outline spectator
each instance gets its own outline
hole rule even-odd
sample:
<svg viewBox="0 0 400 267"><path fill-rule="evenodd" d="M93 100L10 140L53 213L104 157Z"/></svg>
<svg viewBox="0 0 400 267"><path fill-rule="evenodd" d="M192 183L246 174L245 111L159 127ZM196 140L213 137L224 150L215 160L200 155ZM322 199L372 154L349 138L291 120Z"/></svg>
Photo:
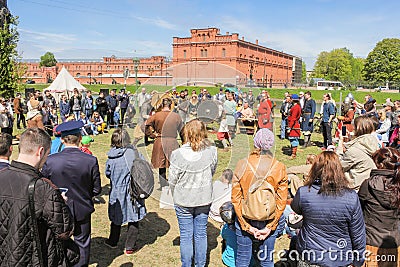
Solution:
<svg viewBox="0 0 400 267"><path fill-rule="evenodd" d="M70 113L70 109L69 102L67 100L67 96L63 94L62 96L61 94L61 100L59 105L61 120L63 122L65 122L67 117L68 117Z"/></svg>
<svg viewBox="0 0 400 267"><path fill-rule="evenodd" d="M21 94L19 93L17 93L15 98L14 99L13 103L14 109L14 113L16 114L17 118L17 129L21 129L21 121L24 129L25 127L26 129L26 124L25 117L23 113L23 104L21 98Z"/></svg>
<svg viewBox="0 0 400 267"><path fill-rule="evenodd" d="M233 146L233 142L229 133L229 129L227 124L227 120L225 115L223 115L220 124L219 129L217 133L217 139L221 141L223 145L224 149L224 151L228 151L229 150L228 145L232 147Z"/></svg>
<svg viewBox="0 0 400 267"><path fill-rule="evenodd" d="M222 218L220 216L220 207L226 202L230 201L231 198L232 184L233 171L230 169L225 169L222 173L222 174L219 180L215 181L213 184L213 188L212 197L213 201L210 208L210 212L209 217L214 220L221 223L223 222Z"/></svg>
<svg viewBox="0 0 400 267"><path fill-rule="evenodd" d="M235 222L237 241L237 248L236 267L248 267L252 258L253 250L252 245L257 246L256 250L260 260L261 266L274 266L272 257L276 238L281 229L279 222L286 205L288 186L286 171L286 167L271 156L270 150L273 146L274 142L274 135L270 130L263 128L258 131L254 138L254 145L257 149L250 154L247 158L238 161L234 173L232 192L232 204L234 205L236 216L236 222ZM263 221L253 220L245 218L242 211L244 201L247 197L249 189L253 182L253 177L263 177L274 188L276 205L274 214L270 219ZM259 240L256 244L255 240Z"/></svg>
<svg viewBox="0 0 400 267"><path fill-rule="evenodd" d="M74 221L59 189L47 179L42 178L39 170L45 162L50 149L51 139L44 130L37 128L25 130L20 138L18 159L12 162L10 168L0 171L0 180L2 185L0 189L1 208L0 221L2 228L1 234L0 265L5 266L71 266L79 261L79 254L74 254L74 259L65 257L65 244L72 234L74 227ZM29 205L29 192L27 188L33 184L33 207Z"/></svg>
<svg viewBox="0 0 400 267"><path fill-rule="evenodd" d="M293 105L292 106L289 112L289 115L287 119L288 127L288 136L290 141L291 147L291 159L295 159L297 155L297 148L299 145L299 138L301 134L301 130L299 121L301 116L301 108L299 102L299 98L297 94L294 94L291 96Z"/></svg>
<svg viewBox="0 0 400 267"><path fill-rule="evenodd" d="M253 93L254 92L250 89L248 92L247 97L247 101L249 104L249 106L252 110L253 109L255 101Z"/></svg>
<svg viewBox="0 0 400 267"><path fill-rule="evenodd" d="M107 96L106 99L108 111L107 112L107 127L109 128L113 126L115 126L114 120L114 116L115 110L118 105L118 103L117 98L115 94L115 90L114 89L110 91L110 95Z"/></svg>
<svg viewBox="0 0 400 267"><path fill-rule="evenodd" d="M359 116L354 121L354 139L342 145L342 139L339 143L339 154L341 159L341 163L346 176L350 182L349 186L357 191L364 180L370 177L370 173L372 169L376 168L376 167L371 157L373 153L379 149L376 138L371 134L375 129L372 120L365 116ZM343 145L343 153L340 149Z"/></svg>
<svg viewBox="0 0 400 267"><path fill-rule="evenodd" d="M94 141L90 136L86 135L84 136L82 136L81 144L79 148L80 148L81 151L90 155L94 155L93 154L90 150L89 147L90 149L91 142L95 142Z"/></svg>
<svg viewBox="0 0 400 267"><path fill-rule="evenodd" d="M43 118L41 111L41 107L39 101L38 101L34 99L30 101L31 105L31 109L27 114L27 128L33 128L37 127L43 129L44 129Z"/></svg>
<svg viewBox="0 0 400 267"><path fill-rule="evenodd" d="M82 110L82 97L77 88L74 88L73 92L73 96L71 97L69 101L70 111L74 114L76 119L78 119L80 117L80 113Z"/></svg>
<svg viewBox="0 0 400 267"><path fill-rule="evenodd" d="M145 201L142 199L131 199L129 192L131 175L130 174L133 162L137 156L144 159L143 155L135 152L136 148L131 145L131 141L128 132L123 129L116 129L113 133L111 139L111 148L108 153L108 158L106 163L105 172L106 176L110 179L111 185L110 196L108 208L108 214L111 222L109 238L104 243L111 248L116 248L120 237L121 226L128 223L127 235L125 245L125 254L129 255L134 253L138 248L136 243L139 235L139 221L145 217L146 213Z"/></svg>
<svg viewBox="0 0 400 267"><path fill-rule="evenodd" d="M346 179L338 157L334 152L326 151L317 156L311 168L309 179L304 186L299 188L291 204L292 210L303 217L303 224L298 235L297 250L300 257L298 266L361 266L364 260L363 256L365 251L365 230L361 207L356 192L350 189L348 180ZM308 251L312 251L312 253L304 253ZM349 251L354 252L350 256Z"/></svg>
<svg viewBox="0 0 400 267"><path fill-rule="evenodd" d="M226 117L230 137L233 139L235 135L236 127L236 120L234 115L236 112L237 103L234 101L233 94L232 92L229 92L225 95L227 95L227 99L223 104L224 110Z"/></svg>
<svg viewBox="0 0 400 267"><path fill-rule="evenodd" d="M321 122L323 138L323 145L322 150L326 150L329 145L332 145L332 122L335 116L335 105L332 103L330 94L327 93L323 95L322 114L322 118Z"/></svg>
<svg viewBox="0 0 400 267"><path fill-rule="evenodd" d="M207 129L203 122L196 119L191 121L186 124L183 130L183 145L179 148L172 152L171 158L170 175L169 179L171 188L180 231L180 250L182 267L188 267L192 266L193 254L195 266L205 266L207 253L207 221L212 201L212 176L214 175L217 165L217 150L207 138ZM193 251L193 239L194 241L194 254Z"/></svg>
<svg viewBox="0 0 400 267"><path fill-rule="evenodd" d="M120 92L120 93L117 98L119 102L120 112L121 113L120 120L121 125L125 124L124 123L124 120L125 116L129 103L129 96L126 94L125 89L121 89Z"/></svg>
<svg viewBox="0 0 400 267"><path fill-rule="evenodd" d="M291 99L292 100L290 95L286 95L288 96L285 96L285 99L280 109L281 117L281 123L280 134L280 138L281 140L285 139L286 135L286 132L287 118L289 114L289 110L290 110L292 103Z"/></svg>
<svg viewBox="0 0 400 267"><path fill-rule="evenodd" d="M90 90L88 90L86 91L86 95L82 100L82 110L85 114L87 118L91 118L93 113L95 101L94 100Z"/></svg>
<svg viewBox="0 0 400 267"><path fill-rule="evenodd" d="M304 148L311 146L311 134L313 133L314 127L314 118L316 110L316 104L315 100L311 98L311 92L307 91L304 96L304 103L302 107L302 119L301 128L303 132L304 136Z"/></svg>
<svg viewBox="0 0 400 267"><path fill-rule="evenodd" d="M141 110L143 104L146 100L146 96L148 95L146 92L146 88L142 87L144 88L141 88L141 93L139 93L137 97L138 101L139 112L140 114Z"/></svg>
<svg viewBox="0 0 400 267"><path fill-rule="evenodd" d="M192 95L189 101L189 108L188 106L189 114L189 121L193 119L197 118L197 111L199 104L198 96L196 95Z"/></svg>
<svg viewBox="0 0 400 267"><path fill-rule="evenodd" d="M45 105L49 106L51 104L55 109L57 105L56 100L53 96L49 90L45 90L44 93L45 94L43 98L43 105Z"/></svg>
<svg viewBox="0 0 400 267"><path fill-rule="evenodd" d="M384 145L384 146L388 146L389 142L389 133L391 125L391 123L390 119L386 117L387 112L383 109L382 109L378 111L379 123L379 127L376 131L377 135L380 140Z"/></svg>
<svg viewBox="0 0 400 267"><path fill-rule="evenodd" d="M273 127L272 121L271 114L271 106L268 101L268 95L267 93L264 89L263 91L260 98L260 104L258 108L258 127L261 128L266 128L272 131L272 125Z"/></svg>
<svg viewBox="0 0 400 267"><path fill-rule="evenodd" d="M93 126L92 131L93 129L93 134L96 135L100 133L104 133L105 127L106 127L106 123L104 121L102 117L101 117L99 112L95 111L93 114L92 119L91 121Z"/></svg>
<svg viewBox="0 0 400 267"><path fill-rule="evenodd" d="M400 153L396 150L392 148L382 148L374 153L372 157L378 169L372 169L370 178L363 182L358 193L363 211L366 230L366 249L370 252L369 257L369 261L366 261L364 267L381 266L377 260L382 259L388 259L382 266L400 266L399 252L400 242L400 217L399 213L400 201L400 175L399 171Z"/></svg>
<svg viewBox="0 0 400 267"><path fill-rule="evenodd" d="M94 204L92 198L101 192L100 175L98 161L96 157L86 154L79 150L79 145L82 137L81 130L83 123L78 121L69 121L59 125L56 130L61 132L62 138L65 148L60 152L49 156L42 169L42 173L44 177L48 177L56 186L63 188L68 188L68 204L75 220L74 237L74 241L79 248L81 257L77 266L88 266L90 259L91 229L91 215L94 211Z"/></svg>
<svg viewBox="0 0 400 267"><path fill-rule="evenodd" d="M106 98L104 97L104 93L102 92L100 92L99 96L96 100L96 109L102 118L104 120L105 120L108 109L108 106Z"/></svg>
<svg viewBox="0 0 400 267"><path fill-rule="evenodd" d="M1 97L0 100L0 119L1 133L8 133L11 135L12 135L12 131L10 134L9 129L9 123L10 125L9 116L8 108L7 106L6 99Z"/></svg>

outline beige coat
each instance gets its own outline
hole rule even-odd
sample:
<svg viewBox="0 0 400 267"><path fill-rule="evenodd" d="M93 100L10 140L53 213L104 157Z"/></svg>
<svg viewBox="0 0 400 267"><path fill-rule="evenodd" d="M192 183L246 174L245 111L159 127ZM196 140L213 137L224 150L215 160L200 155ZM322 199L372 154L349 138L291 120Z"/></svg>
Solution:
<svg viewBox="0 0 400 267"><path fill-rule="evenodd" d="M360 186L364 180L369 178L371 170L377 168L371 157L373 153L379 149L378 142L375 136L370 134L366 134L358 137L344 144L345 152L339 155L341 159L342 166L345 173L346 177L350 182L350 187L358 191Z"/></svg>

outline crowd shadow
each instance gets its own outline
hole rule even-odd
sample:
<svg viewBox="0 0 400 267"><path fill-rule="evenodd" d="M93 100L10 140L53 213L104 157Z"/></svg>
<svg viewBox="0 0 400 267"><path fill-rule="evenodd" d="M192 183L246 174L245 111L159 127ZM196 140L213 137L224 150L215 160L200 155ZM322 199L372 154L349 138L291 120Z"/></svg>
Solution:
<svg viewBox="0 0 400 267"><path fill-rule="evenodd" d="M139 235L136 246L137 244L138 254L144 246L149 245L155 243L158 238L167 234L170 229L170 224L163 218L159 217L156 212L148 212L144 220L140 221L139 228ZM116 258L124 254L125 243L126 239L127 226L123 226L121 230L121 234L119 242L117 248L113 249L110 248L105 245L104 242L107 238L103 237L96 237L92 239L91 247L91 251L96 253L91 253L90 264L97 264L98 267L103 267L110 266L114 260ZM133 266L130 261L121 265L121 266Z"/></svg>

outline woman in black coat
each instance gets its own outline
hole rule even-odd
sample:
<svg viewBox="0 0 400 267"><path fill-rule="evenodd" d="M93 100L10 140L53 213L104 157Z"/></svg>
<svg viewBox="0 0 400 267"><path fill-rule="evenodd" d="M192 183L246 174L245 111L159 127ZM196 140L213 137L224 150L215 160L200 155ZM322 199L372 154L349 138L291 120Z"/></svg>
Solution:
<svg viewBox="0 0 400 267"><path fill-rule="evenodd" d="M372 253L365 265L366 267L377 266L400 266L399 256L400 248L400 216L399 212L400 204L400 152L393 148L382 148L372 155L372 157L378 169L372 169L370 178L363 182L358 193L363 211L366 228L366 250Z"/></svg>

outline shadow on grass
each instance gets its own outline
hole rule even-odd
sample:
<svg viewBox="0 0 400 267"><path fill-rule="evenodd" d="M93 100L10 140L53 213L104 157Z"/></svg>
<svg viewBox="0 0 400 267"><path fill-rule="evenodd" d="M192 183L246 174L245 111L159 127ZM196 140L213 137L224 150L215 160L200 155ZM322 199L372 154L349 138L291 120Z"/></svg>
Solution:
<svg viewBox="0 0 400 267"><path fill-rule="evenodd" d="M152 244L160 237L166 235L170 228L170 224L164 219L159 217L157 213L153 212L149 212L144 219L140 221L139 228L139 234L138 239L136 243L138 250L142 249L144 246ZM107 239L103 237L96 237L92 239L91 250L96 253L91 254L90 264L97 264L98 267L108 266L112 265L114 259L124 254L125 243L126 239L127 226L123 226L121 230L121 234L120 239L118 243L118 247L112 250L103 243ZM121 265L122 266L132 266L128 258L127 260L128 262Z"/></svg>
<svg viewBox="0 0 400 267"><path fill-rule="evenodd" d="M218 241L217 239L220 233L220 229L216 228L212 223L208 222L207 227L207 257L206 266L209 266L210 260L210 255L211 251L218 247ZM180 246L180 236L178 236L172 241L172 245L175 246Z"/></svg>

